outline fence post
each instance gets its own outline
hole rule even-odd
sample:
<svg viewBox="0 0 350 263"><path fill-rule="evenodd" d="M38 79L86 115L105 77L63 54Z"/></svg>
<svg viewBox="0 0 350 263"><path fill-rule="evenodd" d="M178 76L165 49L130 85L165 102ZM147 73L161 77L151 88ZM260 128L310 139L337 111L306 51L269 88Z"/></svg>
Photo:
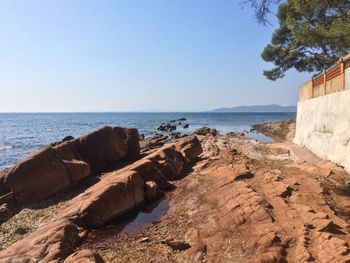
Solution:
<svg viewBox="0 0 350 263"><path fill-rule="evenodd" d="M345 90L345 77L344 66L344 62L342 58L340 66L341 70L342 82L342 90Z"/></svg>
<svg viewBox="0 0 350 263"><path fill-rule="evenodd" d="M326 86L327 80L327 72L328 71L324 70L323 80L324 84L324 94L322 95L326 95L327 93L327 84Z"/></svg>

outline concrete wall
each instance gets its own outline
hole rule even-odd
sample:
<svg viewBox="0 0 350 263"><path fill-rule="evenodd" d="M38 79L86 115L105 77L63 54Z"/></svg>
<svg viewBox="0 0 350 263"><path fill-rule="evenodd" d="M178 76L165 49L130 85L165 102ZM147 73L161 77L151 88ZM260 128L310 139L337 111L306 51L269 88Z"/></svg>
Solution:
<svg viewBox="0 0 350 263"><path fill-rule="evenodd" d="M350 89L350 68L346 68L345 71L345 89Z"/></svg>
<svg viewBox="0 0 350 263"><path fill-rule="evenodd" d="M340 165L344 166L347 171L350 172L350 89L343 91L319 97L303 101L298 101L298 106L296 130L295 143L308 148L321 158L330 160Z"/></svg>

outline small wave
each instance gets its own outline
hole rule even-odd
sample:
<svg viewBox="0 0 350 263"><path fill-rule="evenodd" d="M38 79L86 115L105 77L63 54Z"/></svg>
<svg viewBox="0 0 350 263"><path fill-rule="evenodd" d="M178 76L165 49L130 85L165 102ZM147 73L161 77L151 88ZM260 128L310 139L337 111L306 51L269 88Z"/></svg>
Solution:
<svg viewBox="0 0 350 263"><path fill-rule="evenodd" d="M4 146L0 146L0 151L8 150L13 148L13 146L9 146L3 145Z"/></svg>

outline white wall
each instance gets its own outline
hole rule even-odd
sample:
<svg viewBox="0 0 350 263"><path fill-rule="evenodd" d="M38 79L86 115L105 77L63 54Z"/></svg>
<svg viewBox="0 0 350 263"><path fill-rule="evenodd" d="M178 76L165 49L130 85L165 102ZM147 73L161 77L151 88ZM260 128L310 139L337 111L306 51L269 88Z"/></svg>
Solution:
<svg viewBox="0 0 350 263"><path fill-rule="evenodd" d="M335 93L307 100L298 102L297 122L296 127L296 133L294 142L302 146L306 146L308 148L321 158L330 160L345 167L348 172L350 172L350 90L346 90L344 91Z"/></svg>
<svg viewBox="0 0 350 263"><path fill-rule="evenodd" d="M345 89L350 89L350 68L346 68L345 71Z"/></svg>

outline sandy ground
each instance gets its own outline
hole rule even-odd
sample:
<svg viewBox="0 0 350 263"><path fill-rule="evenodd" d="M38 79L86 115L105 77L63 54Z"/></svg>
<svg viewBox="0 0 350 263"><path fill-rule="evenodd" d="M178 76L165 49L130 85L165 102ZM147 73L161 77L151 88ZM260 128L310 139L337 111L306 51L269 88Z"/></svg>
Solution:
<svg viewBox="0 0 350 263"><path fill-rule="evenodd" d="M83 246L93 248L108 262L298 262L350 262L349 246L350 238L349 232L350 192L347 187L349 178L347 173L332 163L321 160L306 151L285 140L290 131L278 135L280 143L264 144L236 135L225 136L221 135L214 135L199 136L204 151L199 160L185 172L182 179L173 182L175 189L164 194L170 206L168 212L158 221L146 228L118 239L109 239L102 244L83 244ZM65 206L65 201L46 206L24 210L0 227L0 244L3 248L35 229L45 217L51 216ZM270 132L279 133L273 128L268 128ZM19 226L27 231L16 231Z"/></svg>

